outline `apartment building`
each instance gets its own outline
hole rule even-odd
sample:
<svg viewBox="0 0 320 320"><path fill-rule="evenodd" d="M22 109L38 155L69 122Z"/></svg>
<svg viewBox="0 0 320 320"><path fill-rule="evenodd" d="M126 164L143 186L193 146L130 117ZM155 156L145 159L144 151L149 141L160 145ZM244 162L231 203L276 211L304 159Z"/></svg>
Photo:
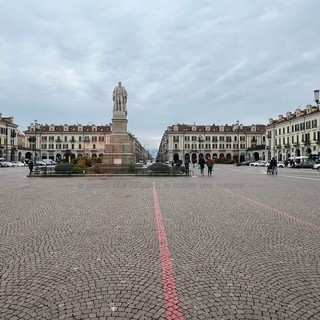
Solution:
<svg viewBox="0 0 320 320"><path fill-rule="evenodd" d="M64 160L73 160L79 157L84 157L97 160L102 158L105 151L106 144L108 144L112 130L112 125L80 125L82 124L72 125L67 124L61 125L47 124L43 125L33 122L24 133L26 137L27 150L25 151L24 158L29 159L34 159L38 160L45 159L52 159L57 161ZM135 154L137 162L144 157L145 151L135 136L128 132L130 138L134 146Z"/></svg>
<svg viewBox="0 0 320 320"><path fill-rule="evenodd" d="M270 160L273 156L278 160L288 160L289 158L305 156L315 159L320 153L320 115L319 106L307 105L305 109L298 108L293 112L287 112L285 116L281 115L275 120L270 117L266 130L267 137L266 148L267 159Z"/></svg>
<svg viewBox="0 0 320 320"><path fill-rule="evenodd" d="M242 125L238 123L231 125L199 125L177 124L168 126L162 137L157 157L157 160L163 162L168 161L176 163L180 161L184 162L188 160L194 163L201 158L210 156L215 159L226 160L240 162L249 159L256 160L265 158L265 147L266 141L265 132L266 126L260 124L248 126Z"/></svg>

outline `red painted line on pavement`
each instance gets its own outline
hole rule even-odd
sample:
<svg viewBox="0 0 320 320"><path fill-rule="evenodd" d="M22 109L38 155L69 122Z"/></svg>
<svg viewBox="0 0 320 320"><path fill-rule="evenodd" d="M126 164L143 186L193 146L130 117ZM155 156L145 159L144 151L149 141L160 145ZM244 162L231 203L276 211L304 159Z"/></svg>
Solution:
<svg viewBox="0 0 320 320"><path fill-rule="evenodd" d="M174 276L173 268L170 256L170 252L169 249L161 212L160 205L156 189L155 183L153 181L153 193L157 225L160 254L163 282L163 290L166 308L166 320L183 320L183 314L179 305L179 297L178 299L176 284Z"/></svg>
<svg viewBox="0 0 320 320"><path fill-rule="evenodd" d="M274 208L270 206L257 201L246 197L234 192L224 188L218 187L219 188L240 198L244 200L253 204L258 205L265 208L269 210L277 213L283 216L285 216L300 224L305 225L315 230L320 231L320 225L315 223L310 222L306 220L299 218L296 217L285 211L280 210L276 208Z"/></svg>

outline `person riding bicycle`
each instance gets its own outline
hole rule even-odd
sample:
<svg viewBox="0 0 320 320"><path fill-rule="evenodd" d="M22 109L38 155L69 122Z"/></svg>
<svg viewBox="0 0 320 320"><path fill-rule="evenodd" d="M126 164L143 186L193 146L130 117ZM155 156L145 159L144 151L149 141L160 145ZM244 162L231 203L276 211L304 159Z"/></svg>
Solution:
<svg viewBox="0 0 320 320"><path fill-rule="evenodd" d="M273 157L270 163L271 171L272 169L272 174L274 174L274 172L277 176L277 160Z"/></svg>

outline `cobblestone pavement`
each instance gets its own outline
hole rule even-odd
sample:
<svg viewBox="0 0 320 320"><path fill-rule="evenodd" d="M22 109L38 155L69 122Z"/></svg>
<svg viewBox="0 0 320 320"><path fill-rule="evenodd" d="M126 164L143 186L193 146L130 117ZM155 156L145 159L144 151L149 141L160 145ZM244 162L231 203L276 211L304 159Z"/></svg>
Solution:
<svg viewBox="0 0 320 320"><path fill-rule="evenodd" d="M278 176L266 176L264 168L226 166L218 165L212 177L201 177L196 169L196 177L120 177L26 178L27 168L0 168L0 188L0 319L167 319L280 319L320 319L320 226L319 199L320 173L309 170L280 169Z"/></svg>

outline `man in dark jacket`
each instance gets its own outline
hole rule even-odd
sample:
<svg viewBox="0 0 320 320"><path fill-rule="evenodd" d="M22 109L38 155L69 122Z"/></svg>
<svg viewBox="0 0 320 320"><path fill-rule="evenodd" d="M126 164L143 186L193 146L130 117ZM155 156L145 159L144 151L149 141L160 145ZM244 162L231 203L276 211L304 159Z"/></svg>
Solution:
<svg viewBox="0 0 320 320"><path fill-rule="evenodd" d="M200 158L198 163L199 163L201 174L203 177L204 175L204 171L205 161L203 157L201 158Z"/></svg>
<svg viewBox="0 0 320 320"><path fill-rule="evenodd" d="M30 171L29 175L31 176L32 175L33 167L34 165L32 160L29 160L28 166Z"/></svg>
<svg viewBox="0 0 320 320"><path fill-rule="evenodd" d="M277 160L273 157L270 163L271 171L272 169L272 174L276 173L277 176Z"/></svg>

